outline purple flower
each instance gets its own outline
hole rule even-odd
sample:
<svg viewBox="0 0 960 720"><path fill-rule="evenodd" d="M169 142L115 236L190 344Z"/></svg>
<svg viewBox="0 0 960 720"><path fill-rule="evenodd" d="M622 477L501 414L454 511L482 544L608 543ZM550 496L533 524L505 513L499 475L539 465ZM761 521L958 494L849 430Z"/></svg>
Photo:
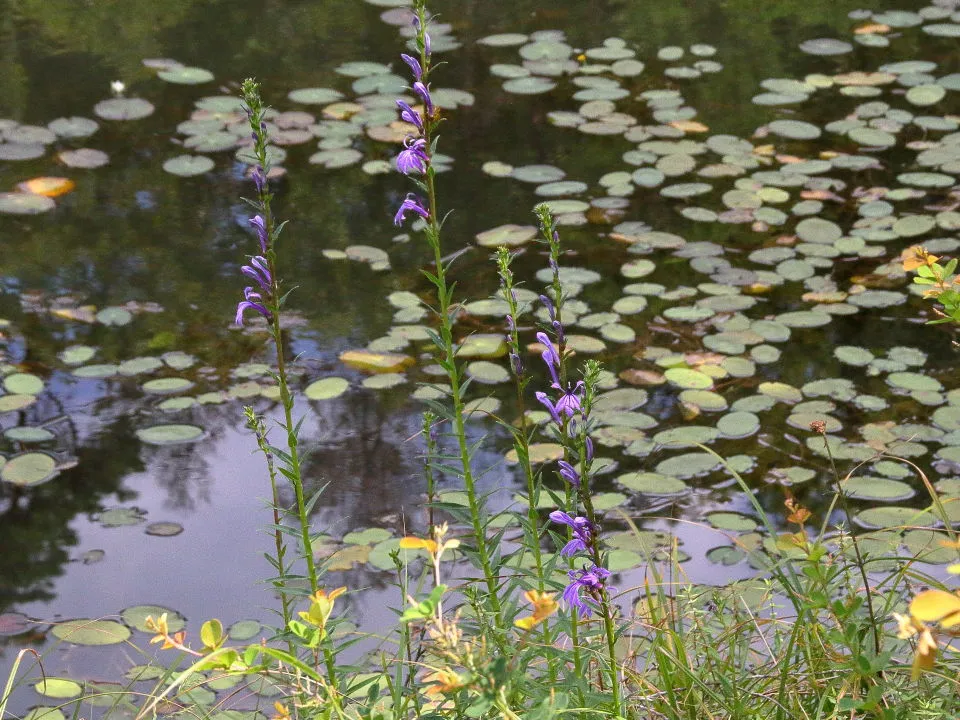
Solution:
<svg viewBox="0 0 960 720"><path fill-rule="evenodd" d="M263 254L266 254L268 247L268 234L264 218L260 215L256 215L247 222L256 229L261 249Z"/></svg>
<svg viewBox="0 0 960 720"><path fill-rule="evenodd" d="M424 33L424 53L428 58L431 54L431 39L429 33Z"/></svg>
<svg viewBox="0 0 960 720"><path fill-rule="evenodd" d="M592 440L588 435L585 439L586 460L588 464L593 460L594 452L594 448Z"/></svg>
<svg viewBox="0 0 960 720"><path fill-rule="evenodd" d="M412 86L413 91L420 97L424 104L426 116L429 116L433 114L433 103L427 86L417 80Z"/></svg>
<svg viewBox="0 0 960 720"><path fill-rule="evenodd" d="M424 149L426 145L425 139L415 139L407 137L404 142L405 149L397 156L396 163L398 170L402 173L408 175L414 172L423 173L426 169L426 165L429 159Z"/></svg>
<svg viewBox="0 0 960 720"><path fill-rule="evenodd" d="M537 332L536 338L545 348L541 355L552 377L554 386L559 388L559 378L557 372L560 365L560 358L556 350L547 335L543 332Z"/></svg>
<svg viewBox="0 0 960 720"><path fill-rule="evenodd" d="M416 81L420 81L422 78L422 69L418 60L411 56L406 54L401 54L400 57L410 68Z"/></svg>
<svg viewBox="0 0 960 720"><path fill-rule="evenodd" d="M555 321L555 309L553 303L548 296L544 295L540 295L539 298L540 301L546 308L551 322Z"/></svg>
<svg viewBox="0 0 960 720"><path fill-rule="evenodd" d="M580 476L574 467L568 462L564 460L559 460L558 464L560 468L559 474L573 486L578 488L580 485Z"/></svg>
<svg viewBox="0 0 960 720"><path fill-rule="evenodd" d="M523 375L524 369L523 363L521 359L517 353L511 352L509 355L513 369L515 373L518 377Z"/></svg>
<svg viewBox="0 0 960 720"><path fill-rule="evenodd" d="M265 292L270 293L273 288L272 276L270 272L268 264L265 258L261 256L253 256L250 260L250 265L241 266L241 272L257 282Z"/></svg>
<svg viewBox="0 0 960 720"><path fill-rule="evenodd" d="M602 592L605 588L605 581L610 575L610 571L595 565L578 571L571 570L567 572L571 581L562 593L562 597L569 607L576 607L581 618L589 617L592 613L592 609L581 595L583 589L595 602L599 601ZM611 587L606 590L612 591Z"/></svg>
<svg viewBox="0 0 960 720"><path fill-rule="evenodd" d="M236 325L241 326L243 325L244 314L247 309L252 309L258 312L268 320L271 320L271 312L264 306L262 296L251 287L246 287L244 291L245 300L240 302L237 307L235 321Z"/></svg>
<svg viewBox="0 0 960 720"><path fill-rule="evenodd" d="M561 323L557 320L552 320L552 326L556 335L558 344L561 344L565 342L565 335L563 327Z"/></svg>
<svg viewBox="0 0 960 720"><path fill-rule="evenodd" d="M557 401L555 406L558 413L565 414L568 418L573 417L576 413L581 411L581 405L584 388L584 382L579 380L571 390L569 383L567 389ZM559 389L559 384L553 384L555 388Z"/></svg>
<svg viewBox="0 0 960 720"><path fill-rule="evenodd" d="M545 406L550 414L552 419L557 425L561 425L562 421L558 413L556 408L549 398L544 392L539 391L535 393L536 399Z"/></svg>
<svg viewBox="0 0 960 720"><path fill-rule="evenodd" d="M251 173L251 177L257 190L258 196L263 194L266 179L262 166L257 165Z"/></svg>
<svg viewBox="0 0 960 720"><path fill-rule="evenodd" d="M415 213L425 219L429 219L429 211L423 207L413 193L408 193L394 217L394 221L395 225L400 226L405 221L407 212L410 211Z"/></svg>
<svg viewBox="0 0 960 720"><path fill-rule="evenodd" d="M593 526L587 518L579 516L573 517L562 511L558 510L550 513L549 518L555 523L568 525L573 530L573 537L560 552L562 556L571 557L578 552L588 552L592 545L593 539Z"/></svg>
<svg viewBox="0 0 960 720"><path fill-rule="evenodd" d="M414 110L405 102L398 99L396 103L401 112L400 113L401 119L416 126L419 132L423 133L424 129L423 121L419 114Z"/></svg>

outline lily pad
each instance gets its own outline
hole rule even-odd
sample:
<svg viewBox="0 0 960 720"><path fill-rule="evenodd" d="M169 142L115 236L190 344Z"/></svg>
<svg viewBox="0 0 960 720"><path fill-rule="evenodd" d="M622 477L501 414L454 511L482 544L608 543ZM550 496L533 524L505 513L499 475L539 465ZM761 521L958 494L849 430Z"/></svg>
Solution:
<svg viewBox="0 0 960 720"><path fill-rule="evenodd" d="M140 441L147 444L160 446L192 443L202 439L205 431L199 426L184 424L169 424L167 425L157 425L137 430L136 435Z"/></svg>
<svg viewBox="0 0 960 720"><path fill-rule="evenodd" d="M185 66L178 66L160 71L157 76L160 79L174 84L191 85L200 84L212 81L215 76L209 71L201 68Z"/></svg>
<svg viewBox="0 0 960 720"><path fill-rule="evenodd" d="M144 530L145 534L158 537L172 537L181 534L184 530L184 526L176 522L164 521L158 521L147 525Z"/></svg>
<svg viewBox="0 0 960 720"><path fill-rule="evenodd" d="M349 383L345 378L337 377L329 377L312 382L305 390L305 394L307 398L313 401L318 401L332 399L338 397L347 391L349 387Z"/></svg>
<svg viewBox="0 0 960 720"><path fill-rule="evenodd" d="M140 98L112 98L98 103L94 108L94 113L102 119L124 121L141 119L154 113L155 107L149 102Z"/></svg>
<svg viewBox="0 0 960 720"><path fill-rule="evenodd" d="M175 610L157 605L139 605L129 607L121 612L121 618L125 624L137 630L147 633L153 632L146 626L146 617L152 617L155 621L163 614L167 615L168 628L171 633L178 632L185 627L185 618Z"/></svg>
<svg viewBox="0 0 960 720"><path fill-rule="evenodd" d="M34 684L34 688L38 693L47 697L58 699L70 699L78 697L83 694L83 687L75 681L66 678L52 677L47 677Z"/></svg>
<svg viewBox="0 0 960 720"><path fill-rule="evenodd" d="M116 644L124 642L131 636L130 630L125 626L115 621L107 620L77 619L55 624L52 629L52 634L58 639L78 645L95 646Z"/></svg>
<svg viewBox="0 0 960 720"><path fill-rule="evenodd" d="M35 452L30 452L14 456L0 467L0 480L22 487L31 487L49 481L59 474L56 460L51 456L45 453Z"/></svg>
<svg viewBox="0 0 960 720"><path fill-rule="evenodd" d="M207 173L215 167L214 161L210 158L205 156L185 155L179 155L164 162L163 166L163 170L168 173L182 177L193 177Z"/></svg>

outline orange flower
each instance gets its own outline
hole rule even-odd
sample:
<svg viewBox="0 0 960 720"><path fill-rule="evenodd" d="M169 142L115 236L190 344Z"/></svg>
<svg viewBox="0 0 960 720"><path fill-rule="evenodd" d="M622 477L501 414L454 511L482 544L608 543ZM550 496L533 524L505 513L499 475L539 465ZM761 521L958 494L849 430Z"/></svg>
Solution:
<svg viewBox="0 0 960 720"><path fill-rule="evenodd" d="M939 258L929 253L925 248L918 246L912 246L903 251L900 258L905 272L910 272L922 266L932 266Z"/></svg>
<svg viewBox="0 0 960 720"><path fill-rule="evenodd" d="M464 682L458 674L448 669L440 669L423 678L423 683L435 683L424 689L425 694L429 696L433 696L445 694L459 689L464 686Z"/></svg>
<svg viewBox="0 0 960 720"><path fill-rule="evenodd" d="M400 540L399 547L403 549L424 549L431 555L435 555L437 551L437 544L434 540L428 539L424 539L411 536L407 536Z"/></svg>
<svg viewBox="0 0 960 720"><path fill-rule="evenodd" d="M554 599L554 593L541 593L535 590L531 590L524 593L524 597L533 607L533 613L531 616L519 619L515 621L515 625L525 630L529 630L544 621L558 609L558 604Z"/></svg>

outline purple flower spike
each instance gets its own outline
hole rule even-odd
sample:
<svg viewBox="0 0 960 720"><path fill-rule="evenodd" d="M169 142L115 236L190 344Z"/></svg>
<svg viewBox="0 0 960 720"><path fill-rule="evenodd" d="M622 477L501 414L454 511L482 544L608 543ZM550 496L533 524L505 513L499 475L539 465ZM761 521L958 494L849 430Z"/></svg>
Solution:
<svg viewBox="0 0 960 720"><path fill-rule="evenodd" d="M239 326L243 326L244 312L249 309L255 310L268 320L271 320L271 313L262 302L262 296L251 287L246 287L244 291L245 300L238 303L235 319L235 324Z"/></svg>
<svg viewBox="0 0 960 720"><path fill-rule="evenodd" d="M400 226L406 219L406 214L408 211L413 212L425 219L429 219L429 212L421 205L419 200L410 192L406 197L395 215L394 221L395 225Z"/></svg>
<svg viewBox="0 0 960 720"><path fill-rule="evenodd" d="M401 119L416 126L419 132L423 133L424 129L423 121L419 114L411 108L408 104L403 101L398 99L396 103L401 112L400 114Z"/></svg>
<svg viewBox="0 0 960 720"><path fill-rule="evenodd" d="M546 393L537 391L535 394L536 399L545 406L550 414L552 419L557 425L561 425L562 422L556 408L550 400Z"/></svg>
<svg viewBox="0 0 960 720"><path fill-rule="evenodd" d="M426 171L426 166L429 159L424 149L426 145L425 139L414 139L407 137L404 142L405 149L396 157L396 164L398 169L401 173L408 175L414 172L423 173Z"/></svg>
<svg viewBox="0 0 960 720"><path fill-rule="evenodd" d="M590 568L577 571L568 571L568 575L571 581L562 593L562 597L569 607L576 607L581 618L589 617L592 613L592 608L580 594L583 589L595 602L599 600L601 593L605 588L605 581L610 575L610 571L595 565ZM613 588L606 588L609 592Z"/></svg>
<svg viewBox="0 0 960 720"><path fill-rule="evenodd" d="M266 254L268 247L268 236L264 218L260 215L256 215L247 222L256 229L261 249L263 254Z"/></svg>
<svg viewBox="0 0 960 720"><path fill-rule="evenodd" d="M422 67L416 58L406 54L401 54L400 57L410 68L416 81L420 81L422 78Z"/></svg>
<svg viewBox="0 0 960 720"><path fill-rule="evenodd" d="M578 516L574 518L565 512L557 510L550 513L549 517L552 522L569 526L573 532L573 537L564 547L561 551L561 555L565 557L571 557L578 552L586 552L591 548L593 533L593 526L587 518Z"/></svg>
<svg viewBox="0 0 960 720"><path fill-rule="evenodd" d="M559 387L559 378L557 372L560 365L560 358L556 350L547 335L543 332L538 332L535 337L545 348L541 355L551 375L555 387Z"/></svg>
<svg viewBox="0 0 960 720"><path fill-rule="evenodd" d="M262 195L265 187L266 178L262 167L258 165L254 169L251 176L256 188L258 195Z"/></svg>
<svg viewBox="0 0 960 720"><path fill-rule="evenodd" d="M558 464L560 468L559 474L573 486L578 488L580 485L580 477L576 470L568 461L560 460Z"/></svg>
<svg viewBox="0 0 960 720"><path fill-rule="evenodd" d="M551 323L555 321L555 309L553 303L548 296L544 295L540 295L539 298L540 302L544 305L547 310Z"/></svg>
<svg viewBox="0 0 960 720"><path fill-rule="evenodd" d="M556 402L556 409L558 413L565 414L569 419L577 413L581 411L581 405L584 388L584 382L579 380L572 390L569 386L563 394Z"/></svg>
<svg viewBox="0 0 960 720"><path fill-rule="evenodd" d="M417 94L424 103L426 116L429 116L433 114L433 105L429 90L426 85L418 81L413 84L412 87L413 91Z"/></svg>
<svg viewBox="0 0 960 720"><path fill-rule="evenodd" d="M260 285L261 289L268 293L272 292L272 276L265 258L261 256L253 256L250 261L250 265L242 266L241 272L252 279Z"/></svg>

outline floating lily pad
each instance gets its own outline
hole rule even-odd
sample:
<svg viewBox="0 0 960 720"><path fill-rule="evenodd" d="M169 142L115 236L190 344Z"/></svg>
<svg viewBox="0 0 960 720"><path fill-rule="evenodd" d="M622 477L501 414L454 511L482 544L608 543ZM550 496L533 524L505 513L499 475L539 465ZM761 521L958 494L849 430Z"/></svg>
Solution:
<svg viewBox="0 0 960 720"><path fill-rule="evenodd" d="M44 383L42 379L34 375L27 373L13 373L3 378L3 386L7 393L16 394L37 395L44 389Z"/></svg>
<svg viewBox="0 0 960 720"><path fill-rule="evenodd" d="M712 526L718 529L733 532L750 532L756 529L758 525L757 521L753 518L742 514L733 512L720 511L709 513L705 518Z"/></svg>
<svg viewBox="0 0 960 720"><path fill-rule="evenodd" d="M156 621L162 615L166 613L168 628L171 633L178 632L185 627L185 618L175 610L157 605L139 605L129 607L121 612L121 618L125 624L141 632L152 633L146 624L146 618L151 617Z"/></svg>
<svg viewBox="0 0 960 720"><path fill-rule="evenodd" d="M507 224L476 234L477 244L482 247L495 248L500 246L513 247L523 245L537 236L537 227L527 225L523 226L512 224Z"/></svg>
<svg viewBox="0 0 960 720"><path fill-rule="evenodd" d="M865 528L896 528L908 526L916 526L927 527L936 524L936 519L929 511L899 506L884 506L863 510L854 517L854 521Z"/></svg>
<svg viewBox="0 0 960 720"><path fill-rule="evenodd" d="M214 75L209 71L201 68L185 66L178 66L159 71L157 77L160 79L174 84L193 85L213 81Z"/></svg>
<svg viewBox="0 0 960 720"><path fill-rule="evenodd" d="M68 642L79 645L95 646L116 644L124 642L131 636L130 630L125 626L115 621L105 620L79 619L55 624L52 629L52 634L59 639Z"/></svg>
<svg viewBox="0 0 960 720"><path fill-rule="evenodd" d="M915 493L912 487L906 483L898 480L871 476L854 476L844 480L841 486L845 494L853 499L892 502L907 500L912 497Z"/></svg>
<svg viewBox="0 0 960 720"><path fill-rule="evenodd" d="M98 103L94 108L94 113L103 119L120 121L141 119L152 114L155 109L151 103L141 98L112 98Z"/></svg>
<svg viewBox="0 0 960 720"><path fill-rule="evenodd" d="M167 425L157 425L137 430L136 434L139 440L147 444L159 446L192 443L202 439L204 432L202 428L194 425L182 424L169 424Z"/></svg>
<svg viewBox="0 0 960 720"><path fill-rule="evenodd" d="M616 482L629 490L643 494L656 495L676 495L685 493L689 488L686 482L679 478L652 472L634 472L616 477Z"/></svg>
<svg viewBox="0 0 960 720"><path fill-rule="evenodd" d="M407 355L387 353L379 353L362 350L351 350L340 353L340 361L347 365L370 373L392 373L399 372L409 366L414 364L414 359Z"/></svg>
<svg viewBox="0 0 960 720"><path fill-rule="evenodd" d="M215 163L211 158L203 156L185 155L179 155L164 162L163 166L163 170L168 173L182 177L193 177L207 173L215 167Z"/></svg>
<svg viewBox="0 0 960 720"><path fill-rule="evenodd" d="M51 198L27 192L13 192L11 193L0 193L0 214L27 215L39 214L54 209L55 203ZM2 160L2 154L0 154L0 160Z"/></svg>
<svg viewBox="0 0 960 720"><path fill-rule="evenodd" d="M846 54L853 50L853 46L847 42L831 38L818 38L802 42L799 47L802 52L812 55L823 56L829 56Z"/></svg>
<svg viewBox="0 0 960 720"><path fill-rule="evenodd" d="M4 430L3 436L12 441L26 444L48 442L56 438L53 432L41 427L21 426L15 426Z"/></svg>
<svg viewBox="0 0 960 720"><path fill-rule="evenodd" d="M0 468L0 480L22 487L31 487L48 481L59 475L56 459L45 453L35 452L30 452L13 456L4 464Z"/></svg>
<svg viewBox="0 0 960 720"><path fill-rule="evenodd" d="M161 378L148 381L141 386L144 392L152 394L172 394L185 391L193 387L194 383L184 378Z"/></svg>
<svg viewBox="0 0 960 720"><path fill-rule="evenodd" d="M318 401L332 399L338 397L347 391L349 387L349 383L346 379L338 377L329 377L312 382L305 390L305 394L309 400Z"/></svg>
<svg viewBox="0 0 960 720"><path fill-rule="evenodd" d="M145 534L158 537L172 537L181 534L184 530L184 526L176 522L162 521L158 521L147 525L144 530Z"/></svg>
<svg viewBox="0 0 960 720"><path fill-rule="evenodd" d="M88 148L81 148L74 150L67 150L61 151L58 155L59 160L67 167L85 169L92 169L101 167L105 165L109 162L109 156L104 152L99 150Z"/></svg>
<svg viewBox="0 0 960 720"><path fill-rule="evenodd" d="M82 685L72 680L66 678L52 677L47 677L34 684L34 688L38 693L47 697L58 699L69 699L78 697L83 694L83 689Z"/></svg>
<svg viewBox="0 0 960 720"><path fill-rule="evenodd" d="M256 620L242 620L236 622L227 629L227 633L231 640L241 642L250 640L260 634L262 627L261 623Z"/></svg>

